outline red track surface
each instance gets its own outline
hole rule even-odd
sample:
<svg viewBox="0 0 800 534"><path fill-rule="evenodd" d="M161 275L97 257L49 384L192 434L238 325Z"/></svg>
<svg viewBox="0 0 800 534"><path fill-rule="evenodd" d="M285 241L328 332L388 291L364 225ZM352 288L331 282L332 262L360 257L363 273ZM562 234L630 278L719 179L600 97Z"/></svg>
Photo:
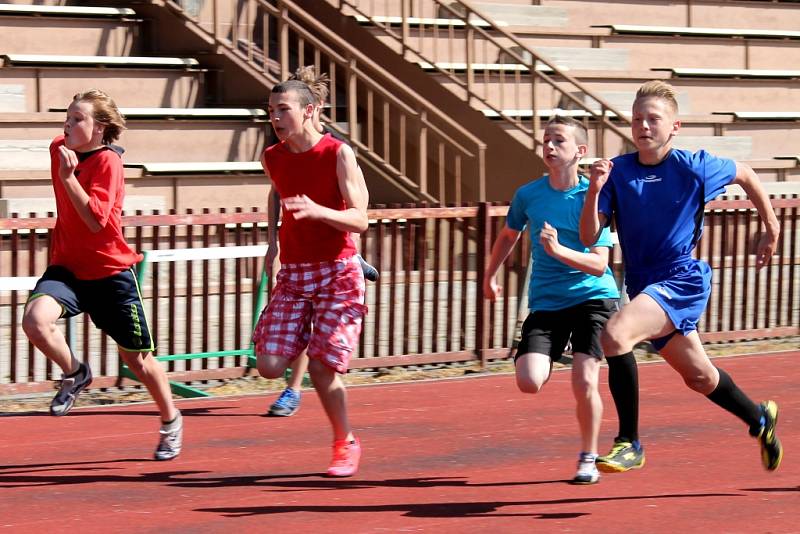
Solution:
<svg viewBox="0 0 800 534"><path fill-rule="evenodd" d="M157 421L152 404L76 410L66 418L32 415L3 417L0 476L0 531L16 532L292 532L374 532L399 531L470 532L796 532L800 531L800 472L797 449L800 442L800 352L716 360L755 399L774 398L781 408L779 434L787 451L779 472L769 474L761 468L758 447L742 423L685 387L676 373L662 363L640 366L642 431L648 465L640 471L605 476L595 486L573 486L564 482L574 474L578 443L568 372L557 372L542 393L534 398L517 392L510 376L350 388L351 417L366 448L361 471L352 479L322 478L329 456L330 430L316 396L309 392L298 415L287 419L260 417L270 399L254 396L180 401L186 426L184 454L171 463L149 461L156 438ZM601 452L605 452L616 430L616 418L602 377L606 412L603 425Z"/></svg>

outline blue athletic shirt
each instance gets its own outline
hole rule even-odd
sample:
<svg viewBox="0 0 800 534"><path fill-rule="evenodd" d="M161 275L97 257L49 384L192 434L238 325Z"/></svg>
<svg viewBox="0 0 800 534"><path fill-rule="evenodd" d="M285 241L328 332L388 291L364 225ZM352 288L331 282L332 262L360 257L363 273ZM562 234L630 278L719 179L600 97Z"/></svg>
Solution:
<svg viewBox="0 0 800 534"><path fill-rule="evenodd" d="M638 162L638 152L630 153L612 159L613 166L609 179L601 191L598 209L610 219L614 215L625 264L626 274L643 274L647 271L658 271L690 259L693 250L702 233L704 208L706 203L724 191L724 187L736 177L736 166L733 160L718 158L702 150L695 153L684 150L672 149L668 156L657 165L644 165Z"/></svg>
<svg viewBox="0 0 800 534"><path fill-rule="evenodd" d="M545 221L558 230L558 243L571 249L585 253L590 250L580 242L578 231L580 216L589 182L585 177L580 176L578 185L567 191L560 191L550 187L549 177L545 176L519 188L514 195L507 217L506 223L509 228L522 232L528 227L531 241L531 257L533 264L529 289L529 307L531 311L548 311L564 309L592 299L619 298L619 293L611 271L608 266L604 275L597 277L576 269L559 261L547 254L540 242L540 233ZM609 230L605 228L594 246L613 247Z"/></svg>

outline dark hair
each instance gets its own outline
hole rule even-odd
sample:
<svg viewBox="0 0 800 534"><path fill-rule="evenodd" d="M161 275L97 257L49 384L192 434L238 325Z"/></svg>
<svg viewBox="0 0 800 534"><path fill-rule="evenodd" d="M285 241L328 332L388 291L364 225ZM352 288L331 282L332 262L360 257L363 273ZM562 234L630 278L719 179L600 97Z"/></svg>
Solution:
<svg viewBox="0 0 800 534"><path fill-rule="evenodd" d="M313 105L317 104L316 98L307 84L302 81L290 79L273 86L271 93L274 94L282 94L291 92L295 92L302 107L304 107L310 104Z"/></svg>
<svg viewBox="0 0 800 534"><path fill-rule="evenodd" d="M559 115L555 115L546 123L545 127L556 124L564 125L573 127L577 144L582 145L588 145L588 133L583 123L571 117Z"/></svg>
<svg viewBox="0 0 800 534"><path fill-rule="evenodd" d="M104 126L104 130L102 142L107 145L117 140L122 132L125 128L125 119L120 112L116 104L110 96L104 92L98 89L91 89L74 95L73 102L87 102L92 104L94 120Z"/></svg>
<svg viewBox="0 0 800 534"><path fill-rule="evenodd" d="M287 80L295 80L300 81L306 84L316 100L316 105L323 105L329 94L329 89L328 87L329 79L328 75L323 73L318 75L316 69L312 64L307 66L299 67L291 77Z"/></svg>

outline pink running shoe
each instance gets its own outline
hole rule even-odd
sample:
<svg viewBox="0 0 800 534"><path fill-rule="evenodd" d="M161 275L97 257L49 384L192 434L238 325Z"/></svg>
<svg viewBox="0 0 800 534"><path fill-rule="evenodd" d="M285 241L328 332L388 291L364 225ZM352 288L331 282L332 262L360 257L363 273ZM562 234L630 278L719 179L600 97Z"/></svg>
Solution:
<svg viewBox="0 0 800 534"><path fill-rule="evenodd" d="M328 476L335 477L348 477L354 475L358 470L361 454L361 447L359 439L355 437L354 441L340 440L335 441L333 447L333 458L330 466L327 472Z"/></svg>

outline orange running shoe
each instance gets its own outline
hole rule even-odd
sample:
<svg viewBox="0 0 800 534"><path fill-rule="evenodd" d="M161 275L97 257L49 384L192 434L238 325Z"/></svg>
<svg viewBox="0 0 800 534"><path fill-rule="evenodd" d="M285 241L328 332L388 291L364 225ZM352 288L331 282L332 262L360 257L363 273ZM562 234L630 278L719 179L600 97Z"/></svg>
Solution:
<svg viewBox="0 0 800 534"><path fill-rule="evenodd" d="M335 477L348 477L354 475L358 470L361 454L360 440L356 437L353 441L341 440L336 440L333 445L333 458L330 466L327 472L328 476Z"/></svg>

